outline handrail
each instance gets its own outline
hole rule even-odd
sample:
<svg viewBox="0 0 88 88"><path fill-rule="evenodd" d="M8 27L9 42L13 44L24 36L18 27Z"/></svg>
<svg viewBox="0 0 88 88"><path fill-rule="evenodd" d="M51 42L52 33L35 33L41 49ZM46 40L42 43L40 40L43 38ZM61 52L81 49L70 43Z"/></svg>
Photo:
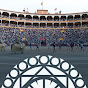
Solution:
<svg viewBox="0 0 88 88"><path fill-rule="evenodd" d="M18 27L6 26L1 26L0 24L0 27L13 28L26 29L83 29L88 28L88 27L80 27L68 28L30 28L22 27Z"/></svg>
<svg viewBox="0 0 88 88"><path fill-rule="evenodd" d="M88 19L83 20L79 20L67 21L44 21L46 20L42 21L41 20L37 21L27 20L23 20L13 19L5 18L1 18L2 20L6 20L10 21L8 20L13 21L23 22L27 22L32 23L30 22L35 23L67 23L71 22L69 23L74 22L83 22L88 21Z"/></svg>

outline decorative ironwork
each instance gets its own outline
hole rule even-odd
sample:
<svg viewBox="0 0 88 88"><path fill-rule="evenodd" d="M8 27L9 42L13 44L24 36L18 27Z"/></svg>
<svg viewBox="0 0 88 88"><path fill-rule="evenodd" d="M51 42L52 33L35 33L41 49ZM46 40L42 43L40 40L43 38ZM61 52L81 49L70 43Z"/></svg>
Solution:
<svg viewBox="0 0 88 88"><path fill-rule="evenodd" d="M54 57L49 55L47 56L42 56L38 55L40 56L36 56L28 59L28 58L23 61L14 67L10 73L6 76L6 78L3 83L2 88L87 88L84 81L82 77L73 66L69 64L65 61L63 59Z"/></svg>

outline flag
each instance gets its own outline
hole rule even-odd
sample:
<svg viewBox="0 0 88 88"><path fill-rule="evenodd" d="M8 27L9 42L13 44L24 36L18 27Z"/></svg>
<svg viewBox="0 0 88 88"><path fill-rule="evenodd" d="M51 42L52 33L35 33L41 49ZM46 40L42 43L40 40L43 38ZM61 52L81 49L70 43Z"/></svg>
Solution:
<svg viewBox="0 0 88 88"><path fill-rule="evenodd" d="M65 30L60 31L63 32L65 32Z"/></svg>
<svg viewBox="0 0 88 88"><path fill-rule="evenodd" d="M56 11L58 9L56 8L53 10Z"/></svg>
<svg viewBox="0 0 88 88"><path fill-rule="evenodd" d="M20 29L20 32L23 32L23 29Z"/></svg>
<svg viewBox="0 0 88 88"><path fill-rule="evenodd" d="M43 6L43 0L41 3L41 6Z"/></svg>
<svg viewBox="0 0 88 88"><path fill-rule="evenodd" d="M63 40L63 38L59 38L59 40Z"/></svg>

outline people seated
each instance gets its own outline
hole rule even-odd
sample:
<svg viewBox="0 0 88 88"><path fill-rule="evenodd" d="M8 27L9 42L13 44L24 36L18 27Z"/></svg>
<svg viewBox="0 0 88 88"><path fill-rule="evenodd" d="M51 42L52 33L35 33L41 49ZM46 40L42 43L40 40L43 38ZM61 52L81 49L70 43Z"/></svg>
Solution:
<svg viewBox="0 0 88 88"><path fill-rule="evenodd" d="M67 29L63 31L65 32L62 32L62 29L24 29L22 33L20 33L20 29L18 28L10 28L2 27L4 28L0 28L0 36L2 37L2 41L3 40L8 44L6 45L10 45L10 43L14 43L15 40L17 44L18 43L20 43L15 39L20 39L22 36L22 38L26 38L27 41L32 43L36 43L35 42L36 39L40 41L40 38L45 38L47 42L48 39L50 43L51 44L54 39L56 41L54 42L59 42L59 39L62 38L63 38L63 41L68 42L69 40L73 40L76 41L77 39L82 41L86 40L84 41L88 41L88 29L87 28L83 29L76 29L78 30L74 29ZM53 28L51 26L48 28Z"/></svg>

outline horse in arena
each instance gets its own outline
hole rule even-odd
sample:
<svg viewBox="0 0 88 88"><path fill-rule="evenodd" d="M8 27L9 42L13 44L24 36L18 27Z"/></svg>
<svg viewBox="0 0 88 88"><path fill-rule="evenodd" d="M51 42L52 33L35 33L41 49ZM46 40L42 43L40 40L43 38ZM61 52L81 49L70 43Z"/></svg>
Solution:
<svg viewBox="0 0 88 88"><path fill-rule="evenodd" d="M1 51L5 51L6 47L6 44L4 43L0 43L0 49Z"/></svg>
<svg viewBox="0 0 88 88"><path fill-rule="evenodd" d="M14 43L12 44L11 45L11 54L13 52L17 53L15 52L19 52L23 53L25 48L25 44L23 43Z"/></svg>

